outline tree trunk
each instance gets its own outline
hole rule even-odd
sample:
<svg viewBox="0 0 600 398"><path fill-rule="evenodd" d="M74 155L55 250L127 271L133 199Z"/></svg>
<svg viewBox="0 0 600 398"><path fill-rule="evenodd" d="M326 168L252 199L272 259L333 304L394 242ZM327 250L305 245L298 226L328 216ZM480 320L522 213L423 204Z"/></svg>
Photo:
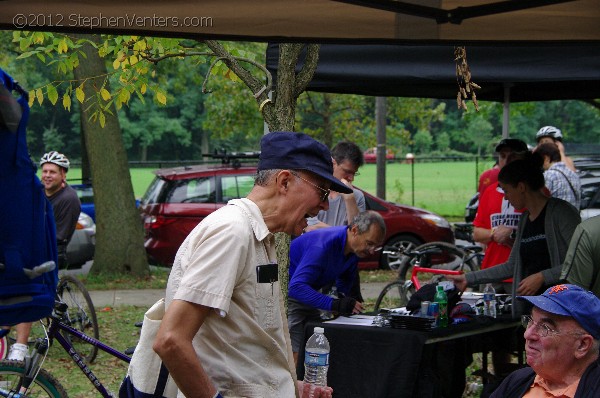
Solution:
<svg viewBox="0 0 600 398"><path fill-rule="evenodd" d="M84 85L85 101L82 105L82 124L93 179L97 234L94 262L90 272L94 274L107 273L128 273L141 276L148 274L149 270L144 246L142 222L135 206L135 200L126 155L116 111L114 104L109 107L110 113L105 112L106 122L103 129L97 121L90 120L90 116L98 109L96 98L97 91L102 87L107 71L105 62L91 45L85 44L82 50L86 56L80 58L80 64L74 71L75 78L81 82L88 78ZM77 35L78 37L97 41L98 37L94 35Z"/></svg>

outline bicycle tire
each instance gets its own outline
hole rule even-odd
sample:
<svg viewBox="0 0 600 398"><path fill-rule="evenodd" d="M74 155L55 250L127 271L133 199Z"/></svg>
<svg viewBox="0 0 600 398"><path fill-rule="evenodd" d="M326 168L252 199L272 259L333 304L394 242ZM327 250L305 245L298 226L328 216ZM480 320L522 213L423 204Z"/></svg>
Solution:
<svg viewBox="0 0 600 398"><path fill-rule="evenodd" d="M68 313L64 322L70 326L98 340L99 338L99 329L95 309L89 293L82 282L73 276L65 275L59 281L57 291L58 296L68 305ZM87 363L93 362L98 352L98 348L92 345L74 337L66 334L77 352L84 358Z"/></svg>
<svg viewBox="0 0 600 398"><path fill-rule="evenodd" d="M49 373L44 369L40 369L38 374L34 381L28 393L27 397L48 398L68 398L68 394L62 385ZM13 392L17 392L23 376L25 372L25 363L22 361L4 360L0 362L0 391Z"/></svg>
<svg viewBox="0 0 600 398"><path fill-rule="evenodd" d="M477 259L473 258L463 264L463 260L465 257L465 251L450 243L441 241L439 242L432 242L426 243L414 249L416 251L422 251L433 248L437 248L441 249L432 256L421 260L421 267L431 268L433 266L437 268L443 268L444 264L452 264L456 262L456 264L448 268L451 269L457 269L462 263L462 268L464 272L471 272L477 269ZM398 277L401 280L410 279L409 269L411 269L417 259L406 256L399 268ZM447 256L451 256L451 260L449 262Z"/></svg>
<svg viewBox="0 0 600 398"><path fill-rule="evenodd" d="M378 312L380 308L390 308L388 309L405 307L415 290L413 284L406 284L406 281L402 280L397 280L386 285L380 293L376 301L374 310Z"/></svg>

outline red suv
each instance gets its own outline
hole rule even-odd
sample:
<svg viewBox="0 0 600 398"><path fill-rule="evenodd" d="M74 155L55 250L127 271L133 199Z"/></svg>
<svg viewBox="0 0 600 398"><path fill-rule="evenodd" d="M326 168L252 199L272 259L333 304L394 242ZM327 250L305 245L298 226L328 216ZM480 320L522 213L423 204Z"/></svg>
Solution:
<svg viewBox="0 0 600 398"><path fill-rule="evenodd" d="M255 166L238 165L203 165L155 170L156 176L142 199L139 207L144 223L146 235L145 246L151 262L171 266L178 248L189 233L204 217L225 204L229 199L244 197L250 192L254 182ZM384 246L405 247L413 247L426 242L439 241L454 242L453 230L447 220L435 214L422 209L386 202L364 191L367 209L378 211L384 218L387 228ZM360 268L396 268L402 259L385 254L376 253L373 257L361 259Z"/></svg>

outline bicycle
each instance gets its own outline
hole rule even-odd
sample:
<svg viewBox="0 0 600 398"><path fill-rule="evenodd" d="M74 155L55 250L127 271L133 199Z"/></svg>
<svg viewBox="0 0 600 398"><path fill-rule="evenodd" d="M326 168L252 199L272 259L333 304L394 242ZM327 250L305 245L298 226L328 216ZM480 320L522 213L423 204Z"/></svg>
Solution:
<svg viewBox="0 0 600 398"><path fill-rule="evenodd" d="M69 275L64 275L59 280L56 293L59 300L68 303L68 309L65 315L64 323L96 339L99 339L99 329L96 312L90 295L85 286L79 279ZM84 358L87 363L93 362L96 357L98 352L98 348L94 346L90 346L81 340L74 338L71 342L79 354ZM45 319L33 324L29 338L28 344L31 348L38 338L45 337L45 333L44 329L48 327L49 323L49 319ZM14 344L16 334L12 333L7 336L10 344Z"/></svg>
<svg viewBox="0 0 600 398"><path fill-rule="evenodd" d="M398 269L398 279L386 285L382 290L375 303L375 312L382 308L394 308L405 307L411 297L421 286L418 274L428 274L430 278L422 280L428 283L437 283L446 275L456 275L466 272L471 272L479 269L482 248L476 245L459 247L445 242L431 242L422 245L411 251L400 249L384 250L384 254L387 250L393 255L398 255L400 250L405 259ZM412 270L410 279L405 278L411 266Z"/></svg>
<svg viewBox="0 0 600 398"><path fill-rule="evenodd" d="M43 338L38 338L33 349L33 355L25 361L10 361L6 360L0 361L0 397L12 398L31 397L66 398L68 395L65 388L46 370L42 368L49 347L54 341L58 342L85 375L102 397L114 397L95 375L74 346L73 341L78 341L84 344L91 345L129 364L131 357L72 327L69 312L68 304L57 298L54 309L49 319L48 329L43 328L47 335Z"/></svg>

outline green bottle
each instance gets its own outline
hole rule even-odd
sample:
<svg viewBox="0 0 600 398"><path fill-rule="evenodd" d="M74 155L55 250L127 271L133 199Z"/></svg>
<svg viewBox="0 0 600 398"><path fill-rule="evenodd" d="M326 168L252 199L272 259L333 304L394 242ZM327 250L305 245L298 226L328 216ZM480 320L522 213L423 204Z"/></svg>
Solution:
<svg viewBox="0 0 600 398"><path fill-rule="evenodd" d="M447 296L442 286L438 285L436 293L434 297L434 302L437 302L439 305L439 315L437 327L448 327L448 303Z"/></svg>

